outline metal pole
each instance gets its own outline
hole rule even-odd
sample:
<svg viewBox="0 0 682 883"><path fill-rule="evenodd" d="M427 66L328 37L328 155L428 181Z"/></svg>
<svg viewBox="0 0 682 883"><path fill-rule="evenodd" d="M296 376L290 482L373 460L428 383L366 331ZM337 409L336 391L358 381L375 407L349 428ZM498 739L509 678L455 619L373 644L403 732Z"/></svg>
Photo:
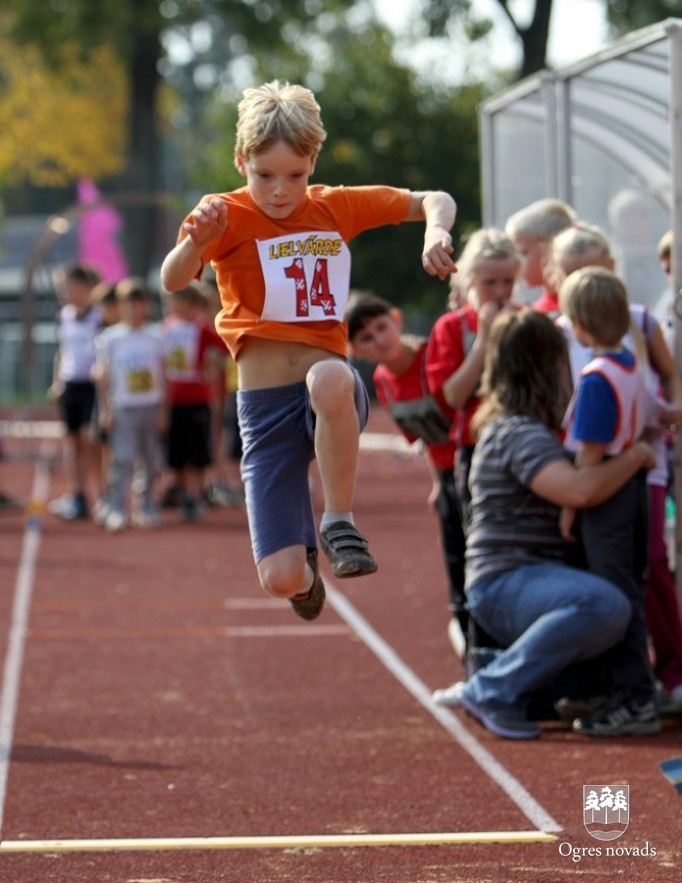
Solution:
<svg viewBox="0 0 682 883"><path fill-rule="evenodd" d="M673 234L672 261L672 286L674 294L674 346L677 371L682 375L682 30L677 22L670 21L666 28L668 34L670 59L669 66L670 175L671 195L671 227ZM677 433L674 444L674 487L677 517L675 533L676 558L676 579L678 598L682 597L682 566L677 566L682 559L682 433Z"/></svg>

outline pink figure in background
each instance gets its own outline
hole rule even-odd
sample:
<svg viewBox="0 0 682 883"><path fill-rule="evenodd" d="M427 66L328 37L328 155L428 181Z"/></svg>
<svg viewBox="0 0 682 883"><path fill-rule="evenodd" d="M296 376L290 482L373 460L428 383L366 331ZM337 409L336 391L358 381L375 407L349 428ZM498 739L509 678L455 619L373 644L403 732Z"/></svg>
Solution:
<svg viewBox="0 0 682 883"><path fill-rule="evenodd" d="M84 213L80 218L78 232L78 259L80 263L94 267L99 273L103 281L113 283L128 275L128 264L117 240L117 235L122 227L121 217L114 207L102 202ZM78 202L84 204L97 203L102 195L92 179L79 179L77 186L77 194Z"/></svg>

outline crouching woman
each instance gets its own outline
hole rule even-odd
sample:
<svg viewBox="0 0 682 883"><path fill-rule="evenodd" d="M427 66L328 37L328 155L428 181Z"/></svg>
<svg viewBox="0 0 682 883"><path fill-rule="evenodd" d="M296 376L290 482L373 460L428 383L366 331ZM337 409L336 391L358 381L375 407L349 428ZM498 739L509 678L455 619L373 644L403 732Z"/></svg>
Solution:
<svg viewBox="0 0 682 883"><path fill-rule="evenodd" d="M593 466L576 468L560 441L560 427L570 393L570 379L564 335L545 314L531 310L502 312L492 326L483 377L483 401L473 421L477 437L470 477L472 520L467 538L466 589L469 612L504 649L493 661L468 679L433 694L436 703L462 707L494 734L508 739L530 739L541 734L537 724L526 716L527 706L534 694L575 663L596 657L622 638L633 610L627 598L606 579L566 564L567 547L559 528L560 507L588 508L607 500L640 469L654 466L654 453L645 442L637 442L619 455Z"/></svg>

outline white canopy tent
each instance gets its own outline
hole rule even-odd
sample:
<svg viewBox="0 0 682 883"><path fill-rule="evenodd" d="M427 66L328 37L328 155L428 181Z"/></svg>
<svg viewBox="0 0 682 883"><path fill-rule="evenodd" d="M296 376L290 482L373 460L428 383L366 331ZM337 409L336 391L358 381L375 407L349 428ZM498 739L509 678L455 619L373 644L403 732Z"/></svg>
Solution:
<svg viewBox="0 0 682 883"><path fill-rule="evenodd" d="M632 301L647 304L661 321L671 321L678 369L682 374L682 19L670 19L624 37L603 50L562 70L537 74L481 104L479 112L482 159L483 223L502 228L510 214L537 199L554 196L572 205L580 218L603 228L611 239L618 262L618 271L625 279ZM669 228L674 232L673 285L671 290L655 256L658 240ZM675 463L677 513L682 513L682 438L678 436ZM682 550L682 518L678 518L676 550ZM682 581L682 568L678 568L678 589Z"/></svg>

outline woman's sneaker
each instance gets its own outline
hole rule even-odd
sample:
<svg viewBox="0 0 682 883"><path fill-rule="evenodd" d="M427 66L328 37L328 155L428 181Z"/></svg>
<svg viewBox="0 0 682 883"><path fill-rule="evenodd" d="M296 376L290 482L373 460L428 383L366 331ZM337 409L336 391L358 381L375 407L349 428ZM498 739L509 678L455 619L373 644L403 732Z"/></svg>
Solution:
<svg viewBox="0 0 682 883"><path fill-rule="evenodd" d="M618 704L610 703L598 713L590 717L577 719L573 723L573 730L578 733L598 737L614 737L628 735L653 735L659 733L661 729L661 722L654 702L650 701L640 705L631 700L625 700Z"/></svg>
<svg viewBox="0 0 682 883"><path fill-rule="evenodd" d="M502 738L513 740L525 740L538 738L542 732L534 722L528 720L522 710L513 708L493 708L484 703L477 703L467 693L467 686L465 682L458 682L443 690L437 690L433 695L433 700L440 705L462 707L470 715L476 719L489 731Z"/></svg>

